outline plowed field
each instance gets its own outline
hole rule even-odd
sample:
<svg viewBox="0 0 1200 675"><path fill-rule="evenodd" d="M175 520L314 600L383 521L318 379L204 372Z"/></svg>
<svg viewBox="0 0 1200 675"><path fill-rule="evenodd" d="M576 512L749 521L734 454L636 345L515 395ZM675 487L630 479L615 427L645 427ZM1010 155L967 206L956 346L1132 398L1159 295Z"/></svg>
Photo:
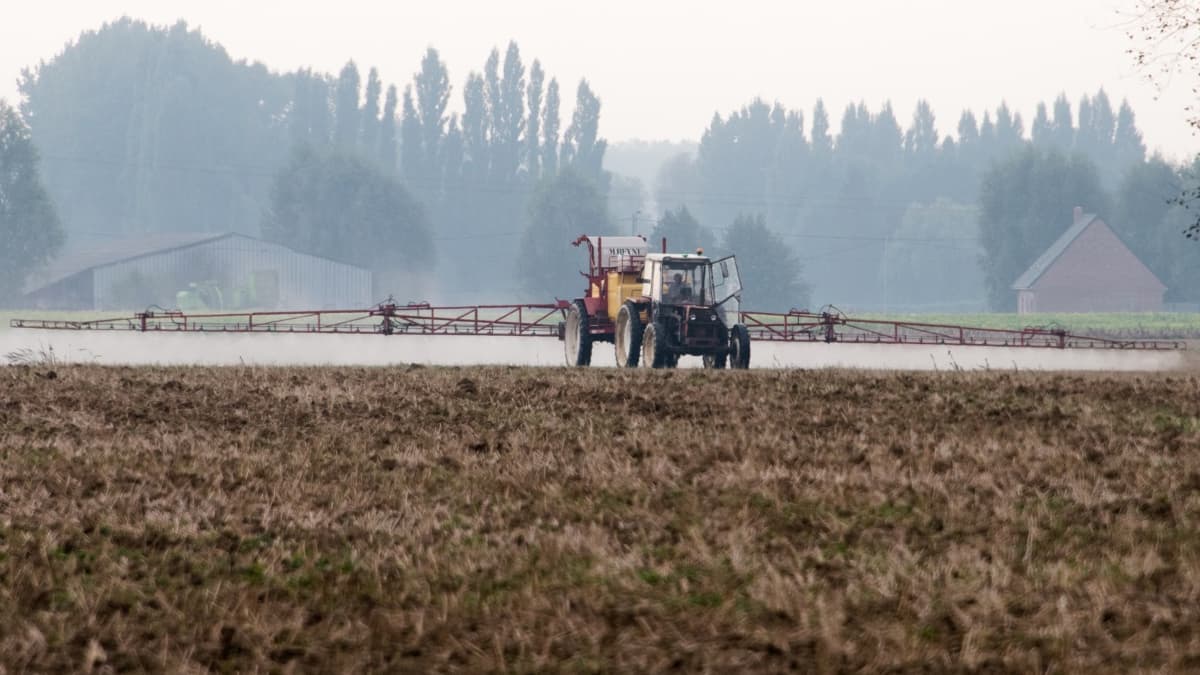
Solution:
<svg viewBox="0 0 1200 675"><path fill-rule="evenodd" d="M1029 671L1195 670L1200 662L1200 374L1092 375L985 372L885 373L836 371L656 372L507 368L122 368L34 366L0 368L0 671L161 670L175 671L536 670L605 671L979 669Z"/></svg>

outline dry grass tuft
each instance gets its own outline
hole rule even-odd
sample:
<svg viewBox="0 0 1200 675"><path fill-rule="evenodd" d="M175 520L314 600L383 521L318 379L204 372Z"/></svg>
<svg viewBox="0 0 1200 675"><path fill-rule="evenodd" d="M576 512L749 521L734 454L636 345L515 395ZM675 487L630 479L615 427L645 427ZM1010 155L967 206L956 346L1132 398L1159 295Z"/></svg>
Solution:
<svg viewBox="0 0 1200 675"><path fill-rule="evenodd" d="M1200 659L1200 377L1194 374L1126 375L809 372L636 372L501 368L291 369L107 368L36 364L0 369L0 670L307 671L396 670L914 670L1195 670Z"/></svg>
<svg viewBox="0 0 1200 675"><path fill-rule="evenodd" d="M40 347L36 349L28 347L15 349L4 354L4 358L7 364L13 366L54 366L59 364L60 360L54 350L53 345Z"/></svg>

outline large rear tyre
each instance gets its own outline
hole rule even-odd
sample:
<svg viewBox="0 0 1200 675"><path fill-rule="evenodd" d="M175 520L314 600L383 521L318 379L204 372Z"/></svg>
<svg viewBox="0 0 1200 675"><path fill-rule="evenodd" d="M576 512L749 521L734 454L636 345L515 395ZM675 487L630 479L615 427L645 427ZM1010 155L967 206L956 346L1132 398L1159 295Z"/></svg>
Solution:
<svg viewBox="0 0 1200 675"><path fill-rule="evenodd" d="M735 369L745 369L749 368L751 351L750 344L750 337L746 326L742 324L735 324L730 333L730 349L728 357L729 361L729 367Z"/></svg>
<svg viewBox="0 0 1200 675"><path fill-rule="evenodd" d="M638 309L632 302L626 301L619 310L616 317L614 341L617 368L633 368L638 366L641 353L643 330Z"/></svg>
<svg viewBox="0 0 1200 675"><path fill-rule="evenodd" d="M564 336L564 345L566 362L568 366L577 367L585 367L590 365L593 345L589 329L590 323L585 304L581 300L577 300L568 308Z"/></svg>
<svg viewBox="0 0 1200 675"><path fill-rule="evenodd" d="M669 367L671 356L667 347L666 330L656 323L650 323L645 329L642 339L642 366L658 369Z"/></svg>

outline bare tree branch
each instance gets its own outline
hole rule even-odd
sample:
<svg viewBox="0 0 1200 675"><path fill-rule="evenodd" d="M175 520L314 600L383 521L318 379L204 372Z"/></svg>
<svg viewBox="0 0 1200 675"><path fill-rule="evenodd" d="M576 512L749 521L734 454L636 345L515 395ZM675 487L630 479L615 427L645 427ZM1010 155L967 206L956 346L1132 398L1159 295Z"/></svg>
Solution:
<svg viewBox="0 0 1200 675"><path fill-rule="evenodd" d="M1133 17L1128 25L1127 36L1135 44L1128 51L1137 66L1146 71L1146 76L1161 92L1178 75L1190 79L1192 93L1200 90L1200 3L1195 0L1137 0ZM1172 203L1188 209L1200 203L1200 182L1182 192ZM1189 240L1200 240L1200 214L1183 233ZM1189 105L1184 110L1189 115L1188 124L1200 131L1200 117L1195 106Z"/></svg>

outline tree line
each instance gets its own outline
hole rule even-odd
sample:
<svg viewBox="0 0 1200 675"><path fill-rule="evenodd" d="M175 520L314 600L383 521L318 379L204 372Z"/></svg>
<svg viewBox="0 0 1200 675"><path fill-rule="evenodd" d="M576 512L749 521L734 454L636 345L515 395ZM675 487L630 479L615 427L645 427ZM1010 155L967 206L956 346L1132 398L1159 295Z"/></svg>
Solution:
<svg viewBox="0 0 1200 675"><path fill-rule="evenodd" d="M261 64L232 60L224 50L181 22L166 29L125 18L86 32L53 58L23 72L21 114L42 154L42 175L71 241L93 243L145 232L235 231L269 238L305 251L373 268L384 286L406 280L396 293L430 293L443 297L511 298L516 290L545 294L546 288L531 288L519 243L529 224L529 205L536 190L547 189L563 171L580 175L604 199L610 176L602 169L606 143L599 133L600 100L585 79L574 89L575 108L564 121L559 83L535 60L527 68L515 42L502 53L494 48L479 71L469 73L461 89L462 115L448 112L454 91L446 65L431 47L407 85L385 85L374 67L364 77L352 60L335 77L308 70L276 74ZM574 223L590 232L608 229L607 206L600 221ZM437 250L443 255L438 278L429 279Z"/></svg>
<svg viewBox="0 0 1200 675"><path fill-rule="evenodd" d="M384 174L396 177L425 209L424 217L448 259L472 263L446 265L435 292L442 296L511 298L521 290L543 298L548 289L531 281L544 275L531 267L521 240L535 213L530 207L538 189L551 189L564 171L583 179L600 200L607 194L609 176L602 168L607 142L599 136L600 100L585 79L576 87L574 112L563 130L560 85L535 58L527 70L518 45L510 42L503 56L494 48L480 70L469 73L462 87L462 114L447 112L454 92L449 73L437 50L429 47L411 81L400 92L394 84L384 91L376 68L369 69L364 87L358 65L347 62L335 80L306 71L297 76L295 101L308 101L290 118L291 136L296 146L317 148L322 154L350 154L372 163ZM591 211L581 206L575 214L573 227L602 232L609 226L607 210ZM547 233L563 249L577 232ZM564 183L558 189L571 191L579 187Z"/></svg>
<svg viewBox="0 0 1200 675"><path fill-rule="evenodd" d="M69 240L89 241L142 232L231 230L261 236L310 252L372 268L384 290L412 299L479 301L574 295L580 258L566 244L580 232L642 231L655 239L667 235L674 248L738 252L746 279L748 304L770 310L833 302L852 307L945 310L1012 307L1007 285L1068 225L1075 204L1104 216L1169 287L1169 300L1196 301L1191 249L1175 245L1172 232L1185 219L1170 197L1195 181L1187 168L1148 158L1129 103L1115 106L1102 89L1073 105L1065 95L1038 107L1029 125L1004 103L979 115L964 110L950 135L941 130L929 104L921 100L904 126L891 106L847 105L835 135L825 103L818 98L810 113L758 100L709 122L695 151L664 162L653 186L604 170L607 145L600 132L601 99L585 80L577 84L571 115L565 117L559 83L536 59L527 65L516 43L495 50L456 87L437 50L430 47L407 82L386 85L378 70L348 62L335 76L306 70L276 74L260 64L238 61L183 23L165 29L124 18L83 34L54 58L23 73L19 120L42 155L42 177Z"/></svg>
<svg viewBox="0 0 1200 675"><path fill-rule="evenodd" d="M807 125L805 112L757 100L725 116L715 115L693 155L681 155L663 165L655 198L660 209L687 206L698 222L720 229L745 213L762 214L771 230L790 244L802 263L815 300L871 308L947 310L964 309L1013 310L1016 298L1008 286L1070 225L1074 205L1103 216L1168 287L1168 301L1197 303L1200 293L1193 274L1195 250L1178 244L1187 216L1171 199L1196 178L1192 166L1172 166L1158 156L1148 158L1132 107L1125 100L1116 108L1102 89L1073 106L1063 94L1050 105L1040 103L1027 132L1022 116L1003 103L979 116L968 109L960 115L953 136L940 131L929 103L919 100L906 127L901 125L890 103L873 110L860 102L845 107L838 135L831 134L829 112L818 98Z"/></svg>

